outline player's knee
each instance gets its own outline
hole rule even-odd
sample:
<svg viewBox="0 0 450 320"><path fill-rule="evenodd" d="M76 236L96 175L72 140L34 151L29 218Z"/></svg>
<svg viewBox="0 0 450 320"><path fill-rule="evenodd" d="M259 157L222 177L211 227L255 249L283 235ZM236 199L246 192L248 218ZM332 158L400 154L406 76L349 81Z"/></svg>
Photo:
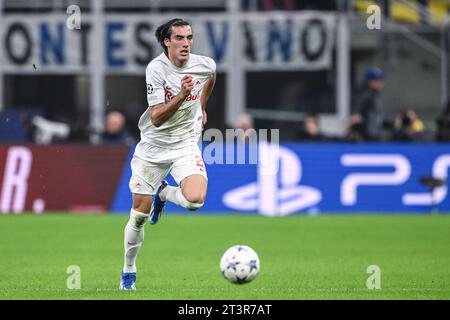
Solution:
<svg viewBox="0 0 450 320"><path fill-rule="evenodd" d="M185 190L185 192L182 192L183 205L181 205L189 210L194 211L202 207L204 203L205 197L206 196L201 193L197 192L193 192L192 190Z"/></svg>
<svg viewBox="0 0 450 320"><path fill-rule="evenodd" d="M132 209L138 212L145 213L149 213L151 208L152 198L151 196L143 195L139 195L133 194L132 205Z"/></svg>
<svg viewBox="0 0 450 320"><path fill-rule="evenodd" d="M132 209L130 213L130 221L133 227L138 229L142 227L144 225L148 218L148 214L143 213L135 210L136 209Z"/></svg>
<svg viewBox="0 0 450 320"><path fill-rule="evenodd" d="M192 193L188 193L185 197L187 204L186 208L192 211L194 211L202 207L204 203L204 196L200 195L202 194Z"/></svg>
<svg viewBox="0 0 450 320"><path fill-rule="evenodd" d="M194 204L199 204L203 205L205 198L203 195L199 194L187 194L185 197L188 202Z"/></svg>

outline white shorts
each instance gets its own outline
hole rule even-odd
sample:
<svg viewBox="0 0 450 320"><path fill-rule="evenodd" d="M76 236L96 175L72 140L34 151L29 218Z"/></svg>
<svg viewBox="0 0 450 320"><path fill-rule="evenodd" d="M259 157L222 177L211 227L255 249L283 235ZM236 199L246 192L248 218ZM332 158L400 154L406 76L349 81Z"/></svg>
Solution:
<svg viewBox="0 0 450 320"><path fill-rule="evenodd" d="M129 182L129 187L131 192L137 194L146 194L153 195L160 184L166 177L170 173L178 185L185 178L191 175L196 174L203 176L207 181L207 175L205 166L202 157L201 152L197 145L187 147L173 150L156 147L151 147L150 153L152 156L145 160L138 157L135 153L131 161L132 176Z"/></svg>

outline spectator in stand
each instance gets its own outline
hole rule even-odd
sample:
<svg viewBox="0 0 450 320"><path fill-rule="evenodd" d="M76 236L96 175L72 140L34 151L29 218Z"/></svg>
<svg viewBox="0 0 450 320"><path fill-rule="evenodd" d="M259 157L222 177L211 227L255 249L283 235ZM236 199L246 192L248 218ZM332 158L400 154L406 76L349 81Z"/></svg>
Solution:
<svg viewBox="0 0 450 320"><path fill-rule="evenodd" d="M125 144L131 146L135 141L133 137L127 131L125 126L126 120L125 116L121 112L117 111L111 111L106 114L105 121L105 130L101 136L101 143L107 144L108 143Z"/></svg>
<svg viewBox="0 0 450 320"><path fill-rule="evenodd" d="M398 113L395 119L394 124L394 131L392 137L392 141L408 141L412 142L417 141L423 141L425 136L424 133L424 127L423 120L419 119L414 109L410 108L405 108Z"/></svg>
<svg viewBox="0 0 450 320"><path fill-rule="evenodd" d="M318 142L327 140L327 137L321 133L320 128L319 117L315 114L310 113L306 116L303 122L303 127L299 133L298 135L298 139L303 141Z"/></svg>
<svg viewBox="0 0 450 320"><path fill-rule="evenodd" d="M450 100L449 100L446 107L442 113L439 117L436 122L438 127L437 130L436 137L436 141L440 141L441 142L446 141L450 141Z"/></svg>
<svg viewBox="0 0 450 320"><path fill-rule="evenodd" d="M385 74L378 68L371 68L366 75L364 83L355 100L354 113L351 118L351 125L353 126L358 124L362 126L364 139L368 141L380 141L382 136L383 122L384 115L382 98L381 95L381 91L384 85L383 79Z"/></svg>
<svg viewBox="0 0 450 320"><path fill-rule="evenodd" d="M361 119L359 115L352 115L349 122L346 135L343 140L345 142L364 142L365 138L365 134L364 132L365 128L363 127Z"/></svg>
<svg viewBox="0 0 450 320"><path fill-rule="evenodd" d="M236 119L235 125L235 129L241 129L244 131L244 135L238 135L238 142L249 142L252 138L256 140L257 134L254 128L254 122L253 118L250 114L244 113L239 115Z"/></svg>

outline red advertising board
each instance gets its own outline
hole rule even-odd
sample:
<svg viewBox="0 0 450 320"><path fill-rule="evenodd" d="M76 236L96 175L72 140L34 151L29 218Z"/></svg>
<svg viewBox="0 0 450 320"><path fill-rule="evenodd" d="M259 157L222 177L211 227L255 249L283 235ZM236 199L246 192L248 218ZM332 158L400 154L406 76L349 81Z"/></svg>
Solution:
<svg viewBox="0 0 450 320"><path fill-rule="evenodd" d="M58 145L46 146L24 145L0 145L0 212L5 213L11 212L18 213L29 211L33 212L52 211L101 212L109 211L129 152L129 147L121 145L103 145L99 146L87 145Z"/></svg>

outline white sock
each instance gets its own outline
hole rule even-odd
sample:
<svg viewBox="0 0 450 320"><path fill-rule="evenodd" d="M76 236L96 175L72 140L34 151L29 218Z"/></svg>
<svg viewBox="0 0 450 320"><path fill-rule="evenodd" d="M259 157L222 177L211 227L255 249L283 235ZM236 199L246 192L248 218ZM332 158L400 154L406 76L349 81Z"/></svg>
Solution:
<svg viewBox="0 0 450 320"><path fill-rule="evenodd" d="M167 185L160 193L159 195L162 201L164 201L168 200L175 203L174 201L176 198L175 193L178 189L182 190L178 187L174 187ZM177 202L176 204L178 204Z"/></svg>
<svg viewBox="0 0 450 320"><path fill-rule="evenodd" d="M183 196L181 188L179 187L166 186L160 193L160 197L162 201L166 201L167 200L190 210L195 210L203 206L203 204L193 203L190 202Z"/></svg>
<svg viewBox="0 0 450 320"><path fill-rule="evenodd" d="M136 261L137 255L144 239L144 226L147 219L149 215L131 209L130 214L130 218L125 228L124 237L124 246L125 250L124 259L124 263L123 272L136 272Z"/></svg>

